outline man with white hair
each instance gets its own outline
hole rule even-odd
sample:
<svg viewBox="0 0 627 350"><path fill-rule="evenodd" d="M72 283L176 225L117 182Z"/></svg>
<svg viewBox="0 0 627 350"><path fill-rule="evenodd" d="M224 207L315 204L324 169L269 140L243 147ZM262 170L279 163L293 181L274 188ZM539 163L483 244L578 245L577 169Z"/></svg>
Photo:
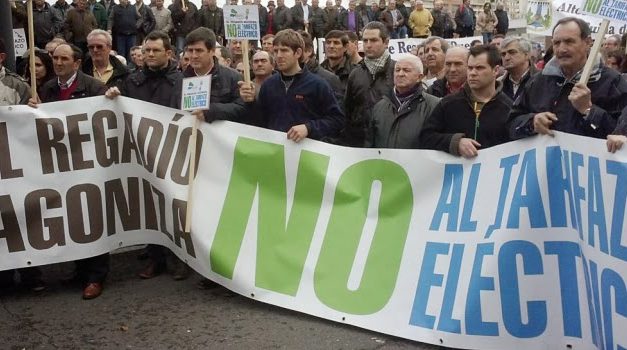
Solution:
<svg viewBox="0 0 627 350"><path fill-rule="evenodd" d="M461 47L453 47L447 50L445 58L445 77L438 79L428 88L428 93L440 98L459 92L463 87L466 81L467 69L467 62L469 53L468 49Z"/></svg>
<svg viewBox="0 0 627 350"><path fill-rule="evenodd" d="M414 149L419 147L419 138L424 122L438 103L440 99L424 92L422 88L423 68L421 60L416 55L402 54L395 64L394 69L394 87L376 103L372 111L367 127L365 143L365 147Z"/></svg>
<svg viewBox="0 0 627 350"><path fill-rule="evenodd" d="M130 72L123 63L118 60L115 56L111 54L112 42L112 38L111 34L104 30L100 29L96 29L87 34L87 46L89 51L89 55L86 59L82 66L82 72L99 80L109 88L115 86L119 88Z"/></svg>
<svg viewBox="0 0 627 350"><path fill-rule="evenodd" d="M505 74L498 79L504 84L502 90L513 102L520 95L527 83L536 72L535 68L530 61L530 55L532 47L531 43L526 39L519 37L507 37L501 44L500 48L503 66L506 70Z"/></svg>
<svg viewBox="0 0 627 350"><path fill-rule="evenodd" d="M621 39L620 35L611 35L604 39L602 49L603 47L603 53L606 54L608 53L619 49Z"/></svg>

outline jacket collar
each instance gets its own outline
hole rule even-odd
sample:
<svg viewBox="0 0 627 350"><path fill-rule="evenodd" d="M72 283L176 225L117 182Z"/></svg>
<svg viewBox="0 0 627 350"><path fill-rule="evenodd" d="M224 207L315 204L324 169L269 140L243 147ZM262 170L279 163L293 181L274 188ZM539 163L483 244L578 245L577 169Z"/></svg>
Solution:
<svg viewBox="0 0 627 350"><path fill-rule="evenodd" d="M130 79L136 85L140 85L144 83L150 76L158 76L163 75L171 85L175 85L177 78L177 66L174 62L170 62L168 66L159 72L147 72L147 68L136 71L136 73L132 75Z"/></svg>
<svg viewBox="0 0 627 350"><path fill-rule="evenodd" d="M468 84L469 83L465 83L463 88L461 92L464 96L466 100L470 102L474 102L474 96ZM502 82L496 79L495 84L495 95L489 100L492 101L498 98L501 94L503 86Z"/></svg>
<svg viewBox="0 0 627 350"><path fill-rule="evenodd" d="M572 78L568 79L564 76L563 72L556 57L553 57L545 66L542 71L542 75L549 76L557 77L563 79L563 83L575 83L580 80L583 69L577 72ZM599 80L600 78L603 66L601 54L598 54L593 65L590 76L588 82L594 82Z"/></svg>

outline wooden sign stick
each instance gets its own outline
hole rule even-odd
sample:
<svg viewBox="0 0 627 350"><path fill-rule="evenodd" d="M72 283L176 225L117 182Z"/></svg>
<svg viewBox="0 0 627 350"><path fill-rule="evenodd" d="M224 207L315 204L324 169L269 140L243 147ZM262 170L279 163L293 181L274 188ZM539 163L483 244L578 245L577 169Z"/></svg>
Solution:
<svg viewBox="0 0 627 350"><path fill-rule="evenodd" d="M33 0L28 0L27 3L28 27L28 41L29 59L30 77L30 81L31 97L37 98L37 88L35 68L35 56L34 33L33 10Z"/></svg>
<svg viewBox="0 0 627 350"><path fill-rule="evenodd" d="M185 233L191 233L192 215L193 208L192 203L195 174L196 174L196 154L197 136L197 132L199 120L195 116L192 131L189 142L189 146L188 146L190 158L189 162L188 185L188 195L186 212L185 225Z"/></svg>
<svg viewBox="0 0 627 350"><path fill-rule="evenodd" d="M251 82L250 74L250 70L249 51L249 40L242 40L243 63L244 69L244 81L247 83Z"/></svg>
<svg viewBox="0 0 627 350"><path fill-rule="evenodd" d="M594 43L591 49L587 60L582 72L579 82L587 85L593 66L596 61L597 56L599 52L610 22L608 19L603 19L600 25L599 30L596 34Z"/></svg>

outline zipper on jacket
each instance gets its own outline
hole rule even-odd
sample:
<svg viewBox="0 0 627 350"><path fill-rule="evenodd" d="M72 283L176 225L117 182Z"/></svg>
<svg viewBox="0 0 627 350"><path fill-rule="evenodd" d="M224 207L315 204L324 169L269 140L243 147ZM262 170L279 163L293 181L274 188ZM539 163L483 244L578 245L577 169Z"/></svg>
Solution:
<svg viewBox="0 0 627 350"><path fill-rule="evenodd" d="M478 134L478 130L480 125L480 117L481 109L478 109L477 107L477 103L475 100L473 110L475 114L476 118L475 119L474 136L474 140L477 141ZM482 107L485 107L485 103L484 106Z"/></svg>

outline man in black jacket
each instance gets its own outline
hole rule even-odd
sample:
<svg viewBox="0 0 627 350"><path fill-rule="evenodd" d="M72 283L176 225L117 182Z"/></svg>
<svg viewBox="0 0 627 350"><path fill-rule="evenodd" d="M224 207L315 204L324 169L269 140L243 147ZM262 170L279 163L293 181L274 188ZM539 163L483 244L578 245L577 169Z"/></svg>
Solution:
<svg viewBox="0 0 627 350"><path fill-rule="evenodd" d="M325 36L325 50L326 58L320 65L321 67L334 73L339 79L342 85L342 89L345 93L346 90L348 79L351 72L355 67L351 62L347 53L348 37L345 33L339 30L332 30Z"/></svg>
<svg viewBox="0 0 627 350"><path fill-rule="evenodd" d="M481 45L470 48L467 67L468 73L467 83L462 91L443 98L426 121L420 136L420 147L426 149L441 150L457 156L472 158L478 156L478 150L494 146L509 141L506 123L512 101L500 90L500 85L496 80L499 70L500 57L498 49L492 46Z"/></svg>
<svg viewBox="0 0 627 350"><path fill-rule="evenodd" d="M136 25L137 21L140 17L134 6L129 3L129 0L120 0L118 5L114 5L112 10L111 10L107 24L108 32L114 36L116 43L116 49L119 54L126 58L127 61L130 61L130 52L132 47L135 46L136 41L137 29Z"/></svg>
<svg viewBox="0 0 627 350"><path fill-rule="evenodd" d="M468 49L461 47L452 47L447 50L444 62L445 68L445 77L438 79L428 88L428 93L441 98L459 92L463 87L466 82L467 76L467 63L469 54Z"/></svg>
<svg viewBox="0 0 627 350"><path fill-rule="evenodd" d="M292 19L291 9L285 6L284 0L277 0L277 6L274 11L273 20L273 29L275 34L284 29L291 27Z"/></svg>
<svg viewBox="0 0 627 350"><path fill-rule="evenodd" d="M591 41L591 31L587 23L579 18L567 17L560 20L553 29L553 47L555 55L546 65L542 72L537 74L525 87L520 97L515 102L509 119L511 139L517 139L538 134L553 134L553 130L580 135L605 139L615 129L619 115L627 103L627 81L615 71L604 66L597 57L587 85L580 83L581 72L586 62Z"/></svg>
<svg viewBox="0 0 627 350"><path fill-rule="evenodd" d="M506 37L501 44L500 48L502 59L502 66L506 69L506 73L499 78L503 85L503 92L514 101L520 96L525 86L537 72L535 68L531 63L530 58L532 47L529 41L521 37Z"/></svg>
<svg viewBox="0 0 627 350"><path fill-rule="evenodd" d="M498 34L507 35L507 34L509 27L509 20L507 12L505 11L502 3L498 3L496 7L495 14L497 18L498 21L496 27L496 34Z"/></svg>
<svg viewBox="0 0 627 350"><path fill-rule="evenodd" d="M212 30L201 27L194 30L187 35L185 40L186 51L190 57L190 64L183 73L185 77L189 77L202 76L211 74L212 78L210 102L210 106L209 110L201 111L196 111L194 114L208 122L219 120L228 120L238 122L244 122L245 106L239 95L238 81L242 80L241 75L236 71L220 65L214 54L216 47L216 36Z"/></svg>
<svg viewBox="0 0 627 350"><path fill-rule="evenodd" d="M46 43L53 39L57 34L61 33L63 22L60 14L51 6L43 0L34 0L33 15L35 45L39 48L45 48Z"/></svg>
<svg viewBox="0 0 627 350"><path fill-rule="evenodd" d="M394 59L392 60L388 51L389 33L385 25L380 22L373 21L364 26L363 39L365 58L352 71L348 79L344 105L344 109L347 119L347 124L342 133L340 143L344 145L355 147L363 147L365 135L366 123L373 107L393 86Z"/></svg>
<svg viewBox="0 0 627 350"><path fill-rule="evenodd" d="M338 101L342 101L344 98L345 89L338 76L320 66L315 55L312 37L310 34L303 31L299 31L299 34L303 37L304 47L302 62L308 70L327 82L332 89Z"/></svg>
<svg viewBox="0 0 627 350"><path fill-rule="evenodd" d="M112 41L111 35L105 31L100 29L96 29L88 34L87 39L89 54L82 66L83 72L99 80L108 87L116 86L120 88L129 73L125 65L120 62L115 56L111 55Z"/></svg>
<svg viewBox="0 0 627 350"><path fill-rule="evenodd" d="M168 34L158 31L153 31L147 35L142 47L144 52L145 68L137 71L129 75L120 88L115 87L109 88L106 93L107 98L114 98L121 95L156 104L163 106L180 109L181 93L183 74L177 70L177 64L170 60L173 49ZM150 279L166 271L166 263L167 249L157 245L148 245L147 250L149 261L145 268L139 274L139 278ZM187 266L175 258L175 267L172 277L176 280L181 280L187 278L188 272Z"/></svg>
<svg viewBox="0 0 627 350"><path fill-rule="evenodd" d="M33 96L29 101L29 106L36 108L39 103L69 100L103 95L106 90L105 84L81 72L80 68L82 57L82 51L76 46L69 44L60 44L55 50L53 55L54 69L58 79L52 79L43 85L39 98ZM109 271L109 253L76 261L75 275L73 279L83 284L83 299L94 299L102 293L104 281Z"/></svg>
<svg viewBox="0 0 627 350"><path fill-rule="evenodd" d="M205 27L212 30L217 37L217 42L223 44L224 32L224 18L223 9L217 6L216 0L206 0L205 4L199 11L198 17L200 26Z"/></svg>

